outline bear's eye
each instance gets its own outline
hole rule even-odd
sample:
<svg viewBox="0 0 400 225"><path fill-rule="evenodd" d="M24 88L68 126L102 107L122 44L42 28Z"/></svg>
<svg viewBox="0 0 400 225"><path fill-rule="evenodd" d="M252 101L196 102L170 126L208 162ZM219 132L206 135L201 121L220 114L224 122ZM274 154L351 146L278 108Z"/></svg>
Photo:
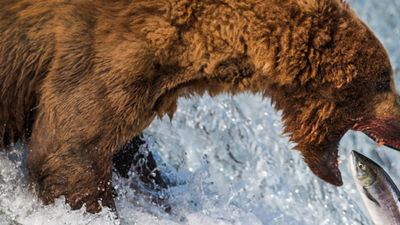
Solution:
<svg viewBox="0 0 400 225"><path fill-rule="evenodd" d="M390 82L388 81L381 82L383 81L379 82L376 84L376 88L377 92L386 92L390 90Z"/></svg>
<svg viewBox="0 0 400 225"><path fill-rule="evenodd" d="M379 80L376 84L376 91L379 92L385 92L390 91L390 72L386 71L382 73Z"/></svg>

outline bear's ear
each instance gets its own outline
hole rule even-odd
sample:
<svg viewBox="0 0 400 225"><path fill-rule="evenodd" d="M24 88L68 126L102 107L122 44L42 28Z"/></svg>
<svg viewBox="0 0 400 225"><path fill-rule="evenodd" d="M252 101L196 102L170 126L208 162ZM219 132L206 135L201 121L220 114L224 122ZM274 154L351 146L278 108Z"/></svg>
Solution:
<svg viewBox="0 0 400 225"><path fill-rule="evenodd" d="M320 50L326 46L332 39L328 32L324 31L320 30L322 31L318 31L314 37L314 38L312 42L313 47L319 50Z"/></svg>

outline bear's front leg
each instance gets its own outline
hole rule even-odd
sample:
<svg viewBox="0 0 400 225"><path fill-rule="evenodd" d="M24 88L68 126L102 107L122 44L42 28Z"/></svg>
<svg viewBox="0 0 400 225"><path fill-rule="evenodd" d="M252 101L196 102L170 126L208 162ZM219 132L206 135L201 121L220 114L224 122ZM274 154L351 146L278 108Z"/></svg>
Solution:
<svg viewBox="0 0 400 225"><path fill-rule="evenodd" d="M92 213L99 212L103 206L115 209L115 205L112 197L112 185L111 181L112 171L112 157L115 149L118 148L117 143L117 132L112 132L105 124L102 130L97 126L94 120L90 120L82 115L78 116L72 110L69 113L61 112L57 106L48 111L47 105L42 105L39 112L33 128L30 149L27 159L27 163L29 170L30 178L35 185L36 191L45 204L53 203L55 198L65 195L66 201L73 209L79 209L85 204L87 211Z"/></svg>
<svg viewBox="0 0 400 225"><path fill-rule="evenodd" d="M40 172L34 175L37 179L37 189L39 196L46 204L53 203L55 198L65 195L66 201L73 209L80 209L84 203L88 212L95 213L101 211L101 206L105 206L114 210L115 206L112 194L111 171L111 159L95 159L85 151L80 151L80 149L73 146L64 146L55 152L50 154L44 159Z"/></svg>
<svg viewBox="0 0 400 225"><path fill-rule="evenodd" d="M27 161L31 179L35 185L36 191L45 204L53 203L55 198L65 196L66 202L70 205L72 209L79 209L85 204L87 211L93 213L101 211L101 206L109 207L114 210L115 206L112 194L111 172L112 158L112 153L110 156L102 155L101 157L94 155L92 149L85 148L84 144L70 140L62 143L50 142L47 146L40 146L42 142L33 141Z"/></svg>

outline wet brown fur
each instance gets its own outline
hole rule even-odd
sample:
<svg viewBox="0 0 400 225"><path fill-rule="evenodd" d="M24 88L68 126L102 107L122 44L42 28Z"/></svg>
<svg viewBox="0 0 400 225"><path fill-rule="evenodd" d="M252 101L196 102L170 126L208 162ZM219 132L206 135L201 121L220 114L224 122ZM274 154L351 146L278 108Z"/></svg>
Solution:
<svg viewBox="0 0 400 225"><path fill-rule="evenodd" d="M397 116L398 99L392 80L393 74L386 51L371 31L346 4L337 0L222 0L218 1L206 0L72 0L1 0L0 5L0 125L0 144L7 146L18 138L30 142L30 152L27 159L31 177L36 184L40 196L47 204L63 194L72 208L80 208L84 202L89 212L97 212L100 208L98 200L105 206L114 207L111 192L111 169L113 152L148 126L155 116L173 115L178 97L208 92L213 96L223 92L237 93L242 92L261 93L272 98L277 110L282 110L285 130L302 153L306 162L317 175L330 182L329 174L319 168L326 165L326 152L335 153L340 138L359 117L375 116L388 111Z"/></svg>

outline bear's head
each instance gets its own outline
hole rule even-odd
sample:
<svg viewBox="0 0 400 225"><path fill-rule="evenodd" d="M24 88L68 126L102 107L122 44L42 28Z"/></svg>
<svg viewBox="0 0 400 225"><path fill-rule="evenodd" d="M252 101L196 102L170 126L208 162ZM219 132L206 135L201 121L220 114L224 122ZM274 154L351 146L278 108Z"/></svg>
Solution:
<svg viewBox="0 0 400 225"><path fill-rule="evenodd" d="M306 162L315 175L326 181L337 186L343 185L338 165L338 145L342 136L350 129L363 132L376 141L380 145L386 145L400 151L400 99L394 87L393 72L388 55L383 46L373 33L355 14L343 1L321 1L305 0L300 2L314 2L316 5L308 5L310 16L315 19L310 24L309 31L303 31L307 36L303 42L299 40L299 45L294 41L289 45L280 45L281 54L273 67L268 64L264 69L268 71L268 79L274 81L268 84L269 92L277 108L282 111L285 127L285 132L289 134L293 142L297 143L296 149L300 150ZM304 29L299 26L298 31Z"/></svg>

